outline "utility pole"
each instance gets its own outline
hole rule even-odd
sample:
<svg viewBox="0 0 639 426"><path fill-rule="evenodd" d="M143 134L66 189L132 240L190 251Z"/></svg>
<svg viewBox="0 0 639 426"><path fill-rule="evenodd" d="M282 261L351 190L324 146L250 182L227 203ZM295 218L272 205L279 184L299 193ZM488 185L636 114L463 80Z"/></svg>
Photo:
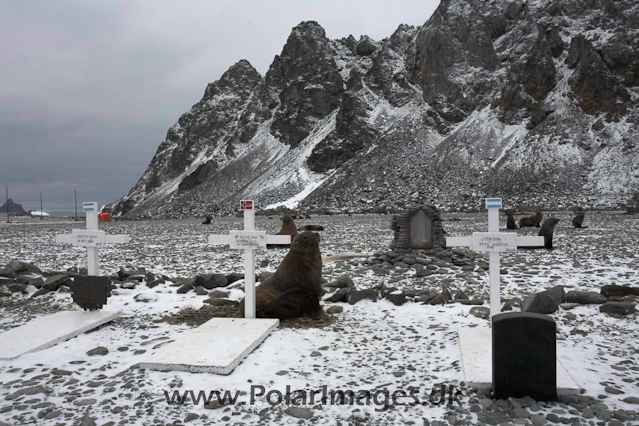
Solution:
<svg viewBox="0 0 639 426"><path fill-rule="evenodd" d="M7 212L7 223L9 224L11 223L10 214L9 200L8 193L8 186L6 186L6 202L7 208L6 206Z"/></svg>
<svg viewBox="0 0 639 426"><path fill-rule="evenodd" d="M41 204L40 213L40 220L43 220L43 207L42 198L42 194L40 191L40 206Z"/></svg>
<svg viewBox="0 0 639 426"><path fill-rule="evenodd" d="M74 190L75 202L75 221L78 221L77 201L77 190L78 189Z"/></svg>

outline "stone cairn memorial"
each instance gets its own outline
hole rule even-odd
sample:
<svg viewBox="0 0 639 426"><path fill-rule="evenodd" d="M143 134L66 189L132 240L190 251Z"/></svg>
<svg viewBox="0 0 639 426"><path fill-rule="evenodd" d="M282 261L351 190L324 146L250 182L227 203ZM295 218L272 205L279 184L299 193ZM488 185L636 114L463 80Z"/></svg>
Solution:
<svg viewBox="0 0 639 426"><path fill-rule="evenodd" d="M426 267L430 265L443 262L461 267L465 266L470 270L474 269L473 261L475 254L467 250L450 250L445 247L445 233L439 211L432 205L419 205L408 208L404 213L392 217L391 226L394 236L389 251L375 254L369 262L372 265L378 265L384 268L402 267L407 268L412 267L417 270L418 276L426 276L431 274L424 272L419 273L421 269L430 269L412 265L416 264ZM431 258L435 258L441 262L438 262ZM430 268L431 272L436 269Z"/></svg>
<svg viewBox="0 0 639 426"><path fill-rule="evenodd" d="M366 263L376 275L388 275L391 269L415 270L415 277L425 277L449 270L454 267L467 271L474 271L476 266L484 270L488 270L488 263L471 250L452 250L445 247L445 235L440 214L434 206L428 205L411 206L403 213L392 218L391 227L394 237L388 251L376 253ZM324 284L325 291L332 294L323 300L330 302L346 302L354 304L363 299L377 300L382 297L397 305L401 305L411 298L418 302L434 305L447 303L454 301L471 305L482 305L484 300L472 300L461 291L454 295L445 287L440 291L421 289L400 290L392 286L358 290L347 277L341 277L336 282Z"/></svg>

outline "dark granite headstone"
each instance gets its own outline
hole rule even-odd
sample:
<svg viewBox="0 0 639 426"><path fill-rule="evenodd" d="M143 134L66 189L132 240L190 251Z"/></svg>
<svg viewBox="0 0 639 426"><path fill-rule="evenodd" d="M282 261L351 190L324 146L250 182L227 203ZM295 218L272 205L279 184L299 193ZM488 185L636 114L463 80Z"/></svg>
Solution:
<svg viewBox="0 0 639 426"><path fill-rule="evenodd" d="M514 312L495 315L492 319L492 383L494 395L498 399L517 398L528 396L541 401L557 399L556 323L550 316L531 313Z"/></svg>
<svg viewBox="0 0 639 426"><path fill-rule="evenodd" d="M97 310L103 307L107 302L107 298L110 294L110 289L111 281L109 277L93 276L77 275L74 279L74 283L72 293L73 301L83 309L88 310Z"/></svg>

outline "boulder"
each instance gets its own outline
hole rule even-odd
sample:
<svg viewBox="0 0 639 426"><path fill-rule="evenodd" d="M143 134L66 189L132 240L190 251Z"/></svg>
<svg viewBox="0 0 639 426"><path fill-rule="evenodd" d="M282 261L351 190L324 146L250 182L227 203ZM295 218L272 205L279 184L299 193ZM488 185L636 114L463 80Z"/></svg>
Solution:
<svg viewBox="0 0 639 426"><path fill-rule="evenodd" d="M558 285L544 291L543 293L544 293L551 297L558 305L565 302L566 300L566 294L564 289L562 285Z"/></svg>
<svg viewBox="0 0 639 426"><path fill-rule="evenodd" d="M232 274L227 274L226 277L228 284L231 284L237 281L242 280L245 278L244 274L236 273L230 273Z"/></svg>
<svg viewBox="0 0 639 426"><path fill-rule="evenodd" d="M334 303L342 302L346 302L351 292L351 288L341 288L343 289L339 289L330 296L323 300L328 301Z"/></svg>
<svg viewBox="0 0 639 426"><path fill-rule="evenodd" d="M225 287L230 283L226 275L220 274L204 274L202 275L197 275L194 282L195 286L200 286L208 290L219 287ZM238 281L239 280L234 280L234 282Z"/></svg>
<svg viewBox="0 0 639 426"><path fill-rule="evenodd" d="M377 289L368 289L358 290L354 289L350 291L348 299L349 304L353 305L362 300L367 299L376 302L378 297Z"/></svg>
<svg viewBox="0 0 639 426"><path fill-rule="evenodd" d="M355 287L355 285L353 281L350 277L346 275L341 275L335 282L335 287L342 288L351 288Z"/></svg>
<svg viewBox="0 0 639 426"><path fill-rule="evenodd" d="M59 275L54 275L48 278L45 282L42 287L50 291L57 291L62 285L66 285L71 283L70 277L66 274L57 274Z"/></svg>
<svg viewBox="0 0 639 426"><path fill-rule="evenodd" d="M38 290L31 295L31 298L35 298L40 296L51 292L52 291L45 288L42 288Z"/></svg>
<svg viewBox="0 0 639 426"><path fill-rule="evenodd" d="M194 284L190 281L188 281L180 286L177 290L176 293L179 294L184 294L190 291L194 288L193 285Z"/></svg>
<svg viewBox="0 0 639 426"><path fill-rule="evenodd" d="M601 294L605 297L618 297L635 296L639 296L639 287L635 287L615 285L605 285L600 290Z"/></svg>
<svg viewBox="0 0 639 426"><path fill-rule="evenodd" d="M6 265L5 269L12 270L15 274L19 275L23 273L32 272L42 274L42 271L36 266L32 264L26 262L18 261L11 261Z"/></svg>
<svg viewBox="0 0 639 426"><path fill-rule="evenodd" d="M488 319L490 316L490 309L486 307L474 307L470 309L469 313L474 316L478 318L484 319Z"/></svg>
<svg viewBox="0 0 639 426"><path fill-rule="evenodd" d="M602 313L620 315L624 316L636 313L636 309L634 304L629 302L612 302L610 301L605 303L600 306L600 312Z"/></svg>
<svg viewBox="0 0 639 426"><path fill-rule="evenodd" d="M204 300L205 301L203 302L212 306L239 306L240 302L235 300L221 299L215 299L211 298Z"/></svg>
<svg viewBox="0 0 639 426"><path fill-rule="evenodd" d="M209 292L208 295L211 298L225 298L229 296L230 295L230 291L225 289L216 289Z"/></svg>
<svg viewBox="0 0 639 426"><path fill-rule="evenodd" d="M525 312L543 314L550 314L556 312L558 309L559 303L555 300L546 292L540 292L529 297L524 300L521 307L521 311Z"/></svg>
<svg viewBox="0 0 639 426"><path fill-rule="evenodd" d="M158 295L153 293L142 293L135 296L134 299L137 302L148 303L152 302L156 302L158 299Z"/></svg>
<svg viewBox="0 0 639 426"><path fill-rule="evenodd" d="M433 305L441 305L446 304L449 300L444 293L440 293L431 298L428 302L428 304Z"/></svg>
<svg viewBox="0 0 639 426"><path fill-rule="evenodd" d="M335 305L337 306L331 306L325 311L329 314L338 314L343 312L343 306L339 306Z"/></svg>
<svg viewBox="0 0 639 426"><path fill-rule="evenodd" d="M386 295L385 298L395 305L399 306L403 305L406 301L406 295L401 290L397 290Z"/></svg>
<svg viewBox="0 0 639 426"><path fill-rule="evenodd" d="M590 304L602 304L606 302L607 298L600 294L595 292L581 291L571 291L566 294L565 302L569 303Z"/></svg>
<svg viewBox="0 0 639 426"><path fill-rule="evenodd" d="M0 268L0 277L3 277L12 279L17 277L17 275L12 269L6 268Z"/></svg>
<svg viewBox="0 0 639 426"><path fill-rule="evenodd" d="M16 283L12 284L8 284L7 287L8 290L13 293L19 293L17 292L25 293L26 291L27 286L23 284L19 284Z"/></svg>
<svg viewBox="0 0 639 426"><path fill-rule="evenodd" d="M131 264L126 264L125 266L121 267L117 273L121 280L132 276L136 276L136 278L141 276L142 277L141 281L145 278L146 274L145 268L136 266Z"/></svg>
<svg viewBox="0 0 639 426"><path fill-rule="evenodd" d="M203 295L208 295L209 292L204 287L198 286L196 287L195 288L195 293L198 295L205 296Z"/></svg>

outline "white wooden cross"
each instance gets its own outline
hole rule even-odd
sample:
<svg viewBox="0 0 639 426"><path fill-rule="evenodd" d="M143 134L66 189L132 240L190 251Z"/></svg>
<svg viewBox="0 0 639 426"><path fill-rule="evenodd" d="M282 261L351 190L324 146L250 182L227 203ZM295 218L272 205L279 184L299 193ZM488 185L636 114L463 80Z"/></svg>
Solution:
<svg viewBox="0 0 639 426"><path fill-rule="evenodd" d="M499 211L502 207L502 198L486 198L486 207L488 210L488 232L475 232L471 237L446 237L446 247L460 246L469 247L476 251L489 252L490 309L490 313L491 317L500 313L501 309L500 288L500 253L505 252L509 253L516 252L517 247L544 247L544 238L536 236L520 236L515 233L499 233Z"/></svg>
<svg viewBox="0 0 639 426"><path fill-rule="evenodd" d="M105 232L98 229L98 213L97 202L84 202L83 207L86 217L86 230L73 229L72 234L62 235L56 235L56 243L69 243L73 245L87 248L88 262L88 275L100 276L99 259L99 248L106 243L122 244L131 242L129 235L107 235Z"/></svg>
<svg viewBox="0 0 639 426"><path fill-rule="evenodd" d="M265 231L255 230L255 213L253 200L240 200L240 210L244 210L244 230L231 230L228 235L209 235L208 241L212 244L229 244L231 249L244 249L245 291L245 318L256 318L255 293L255 250L266 248L267 244L291 244L291 235L267 235Z"/></svg>

